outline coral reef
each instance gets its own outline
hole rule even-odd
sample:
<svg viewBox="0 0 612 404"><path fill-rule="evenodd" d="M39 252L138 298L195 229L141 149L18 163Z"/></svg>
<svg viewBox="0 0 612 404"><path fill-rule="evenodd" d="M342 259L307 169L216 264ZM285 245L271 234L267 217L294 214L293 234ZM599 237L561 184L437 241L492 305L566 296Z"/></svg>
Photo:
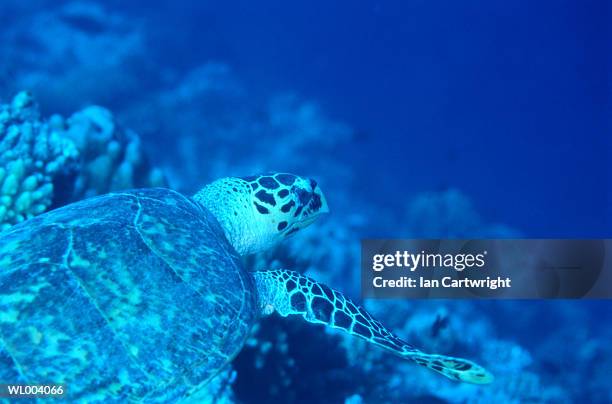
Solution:
<svg viewBox="0 0 612 404"><path fill-rule="evenodd" d="M86 1L74 1L62 3L50 3L51 7L31 8L19 18L8 19L0 32L0 42L11 45L0 48L0 80L11 87L3 89L6 93L13 93L24 88L32 90L45 109L52 106L54 110L66 113L88 103L116 104L129 98L147 73L147 59L144 53L145 47L141 24L109 10L102 2ZM7 2L7 15L19 12L10 9L20 2Z"/></svg>
<svg viewBox="0 0 612 404"><path fill-rule="evenodd" d="M395 181L393 174L383 180L362 163L348 162L345 150L359 139L352 127L330 118L318 104L291 91L260 93L242 79L226 60L240 67L242 49L232 49L223 41L229 30L216 28L202 11L186 22L191 28L172 33L174 21L198 7L176 7L170 2L160 2L156 20L146 11L126 2L86 0L0 1L0 40L8 46L0 47L0 95L14 94L25 87L32 90L45 111L62 113L43 119L30 93L21 93L0 107L0 230L45 211L82 198L118 189L163 185L167 176L173 187L189 195L214 178L276 170L291 171L315 177L325 191L333 214L268 252L245 259L250 269L289 267L314 277L359 300L359 239L377 236L416 238L521 237L519 230L489 221L479 213L478 203L489 196L477 195L475 203L458 189L412 194L396 212L394 200L387 205L382 198L398 198L396 190L381 186L380 200L372 201L365 184ZM211 402L344 402L352 404L375 402L612 402L608 378L612 371L611 329L602 326L609 317L607 306L580 302L489 302L429 301L365 301L364 306L399 335L425 350L473 358L489 368L497 378L492 387L459 385L367 345L363 341L295 320L272 317L263 320L233 365L217 377L199 399ZM421 130L397 145L419 151L418 136L435 138L436 143L470 147L470 142L454 141L468 132L452 119L463 111L441 112L439 116L452 118L447 125L415 125ZM144 148L164 173L148 164ZM263 52L259 68L269 68L276 61L266 62ZM455 185L456 174L444 172L442 176ZM325 54L310 67L321 70ZM370 96L359 82L355 84L364 97ZM497 143L480 142L479 150ZM124 128L116 122L126 122L134 131ZM522 168L519 158L508 161ZM494 126L491 120L477 125ZM469 153L455 164L471 158ZM393 111L378 111L380 117ZM206 12L218 10L205 5Z"/></svg>
<svg viewBox="0 0 612 404"><path fill-rule="evenodd" d="M238 375L234 388L237 397L240 402L342 402L348 397L356 393L363 393L372 389L375 380L369 377L367 368L356 366L347 372L348 363L346 355L342 347L340 337L326 333L324 326L313 326L298 318L282 318L274 316L263 319L255 329L253 335L234 362Z"/></svg>
<svg viewBox="0 0 612 404"><path fill-rule="evenodd" d="M333 157L334 152L352 140L354 135L350 127L327 117L314 102L306 101L293 94L283 94L259 96L248 89L236 76L228 65L216 62L209 62L190 71L178 81L159 91L149 94L140 102L136 102L121 115L122 120L128 122L139 133L148 139L154 139L159 145L158 154L152 156L158 163L163 165L172 182L182 190L195 191L204 183L219 177L280 170L310 175L333 172L335 184L349 183L352 179L351 169L337 163ZM172 152L162 154L162 150ZM170 155L176 157L169 160Z"/></svg>
<svg viewBox="0 0 612 404"><path fill-rule="evenodd" d="M363 364L372 369L371 375L380 375L379 385L387 387L373 392L377 401L398 402L405 400L442 400L449 403L528 402L571 402L567 389L557 381L545 380L534 370L532 355L525 347L514 341L499 338L489 316L483 315L480 302L414 301L409 304L401 301L367 301L366 306L373 315L381 318L407 340L426 351L443 353L472 358L490 370L496 376L493 385L479 386L462 384L439 378L400 359L389 359L384 352L372 349L359 340L345 339L344 344L351 365Z"/></svg>
<svg viewBox="0 0 612 404"><path fill-rule="evenodd" d="M41 120L38 106L30 93L22 92L15 96L10 104L0 105L0 230L50 209L82 198L121 189L164 185L165 181L161 171L150 167L143 153L139 137L133 132L119 127L110 112L100 107L89 107L74 114L67 120L56 114L48 120Z"/></svg>
<svg viewBox="0 0 612 404"><path fill-rule="evenodd" d="M75 113L65 120L57 116L52 120L53 125L64 128L62 136L74 143L81 155L81 165L76 178L73 193L71 199L75 200L111 191L133 188L162 186L166 184L162 172L158 169L150 167L144 154L139 136L131 130L125 130L118 125L110 111L104 108L96 106L91 106Z"/></svg>
<svg viewBox="0 0 612 404"><path fill-rule="evenodd" d="M406 221L408 237L421 238L487 238L491 237L506 238L519 237L520 233L516 230L500 224L490 224L485 222L477 212L472 202L466 195L455 189L449 189L444 191L434 192L424 192L419 194L410 201L406 210Z"/></svg>
<svg viewBox="0 0 612 404"><path fill-rule="evenodd" d="M511 316L521 303L501 302L486 305L469 301L365 301L369 311L405 339L426 351L446 353L472 358L496 374L496 383L491 386L474 386L455 383L341 333L304 323L298 319L266 318L254 331L244 350L230 367L215 378L198 399L211 402L248 402L282 400L288 402L399 402L412 401L484 403L489 402L568 402L585 394L591 401L606 401L611 397L606 382L611 366L608 358L612 356L605 338L594 338L588 333L562 332L530 342L520 339L521 329L531 329L556 309L533 306L513 328L495 321L497 317ZM124 188L161 185L165 182L161 173L147 163L139 135L118 125L111 111L95 106L87 107L66 118L57 115L42 120L32 95L20 92L9 104L0 106L0 214L3 228L49 209L77 199ZM351 199L354 184L327 178L334 196L336 214L325 219L270 251L245 259L251 269L286 267L309 274L357 299L359 280L359 238L366 238L374 220L385 223L398 222L391 212L379 212L370 203ZM227 157L235 146L242 154L249 145L241 143L239 134L247 121L255 127L252 133L276 132L281 151L270 153L270 161L289 159L298 166L305 163L284 153L298 153L316 144L330 152L351 131L338 129L336 140L316 139L338 127L319 115L315 106L290 97L280 101L261 117L254 119L246 107L236 108L246 117L242 124L226 124L228 139L211 142L210 149ZM489 223L480 216L469 198L458 190L420 193L409 200L399 225L404 237L514 237L520 232L506 226ZM191 83L168 97L171 103L184 97L182 109L193 100L191 92L228 92L227 88L235 86L228 98L244 96L238 86L221 80L227 73L222 65L212 65L196 74L210 79L191 78L202 85L196 91ZM585 318L585 307L575 306L558 309L556 322L577 324L579 329L587 330L592 326ZM237 168L228 168L216 159L201 162L193 156L194 173L207 167L213 171L242 170L257 166L257 158L248 158ZM207 129L221 138L224 132L219 114ZM281 132L293 137L302 130L310 136L297 141L283 139ZM558 350L568 342L578 348L561 356ZM580 365L570 376L565 371L571 363ZM198 115L194 113L184 122L187 128ZM592 375L588 383L584 383L584 374Z"/></svg>
<svg viewBox="0 0 612 404"><path fill-rule="evenodd" d="M11 225L20 222L43 212L52 205L54 196L54 180L75 170L78 159L78 151L74 145L49 126L40 121L37 107L30 93L23 92L16 95L10 104L0 106L0 230L7 228Z"/></svg>

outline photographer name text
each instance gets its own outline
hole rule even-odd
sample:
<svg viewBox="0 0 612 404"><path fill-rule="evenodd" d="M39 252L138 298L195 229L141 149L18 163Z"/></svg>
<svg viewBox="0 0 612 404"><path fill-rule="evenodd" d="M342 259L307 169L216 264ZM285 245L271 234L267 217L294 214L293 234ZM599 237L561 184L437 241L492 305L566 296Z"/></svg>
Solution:
<svg viewBox="0 0 612 404"><path fill-rule="evenodd" d="M486 263L487 251L477 254L453 254L427 253L423 251L416 253L405 251L397 251L393 254L376 254L372 256L372 270L376 273L372 280L372 284L376 289L383 288L484 288L492 290L511 287L511 279L507 277L483 277L481 272L486 269ZM452 270L456 272L455 276L442 276L438 273L429 272L426 276L421 275L416 272L425 270L430 271ZM397 277L397 270L407 271L408 275ZM387 279L382 275L394 271L392 279ZM437 275L439 279L431 277ZM457 273L461 275L458 280Z"/></svg>

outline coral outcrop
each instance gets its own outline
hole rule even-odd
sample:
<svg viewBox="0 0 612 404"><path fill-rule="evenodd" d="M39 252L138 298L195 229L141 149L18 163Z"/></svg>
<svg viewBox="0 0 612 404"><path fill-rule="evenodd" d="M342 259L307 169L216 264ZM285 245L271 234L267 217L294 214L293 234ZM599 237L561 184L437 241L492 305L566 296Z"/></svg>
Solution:
<svg viewBox="0 0 612 404"><path fill-rule="evenodd" d="M165 185L165 180L160 170L149 167L143 152L139 137L134 132L122 129L108 110L94 106L86 108L65 119L57 114L48 120L41 119L38 106L31 94L27 92L21 92L8 104L0 105L0 229L4 229L52 208L86 197L121 189Z"/></svg>
<svg viewBox="0 0 612 404"><path fill-rule="evenodd" d="M152 156L167 167L165 171L181 190L196 191L202 184L219 177L281 170L320 177L322 173L333 173L336 183L349 183L352 178L352 171L332 158L334 152L354 139L354 133L351 127L327 116L317 104L290 93L260 96L243 84L229 66L223 63L209 62L192 70L174 84L146 96L146 100L134 104L121 115L122 119L129 122L144 138L153 139L160 145L159 154ZM168 156L173 156L172 162L168 161Z"/></svg>
<svg viewBox="0 0 612 404"><path fill-rule="evenodd" d="M8 4L6 14L10 15L20 8L19 18L7 18L0 31L0 42L11 45L0 48L0 81L9 88L0 88L7 93L16 92L24 88L31 89L45 108L52 106L56 110L67 113L87 103L113 103L128 99L138 86L137 82L145 76L147 60L144 53L145 45L142 24L115 12L105 2L85 1L51 2L41 6L31 5L27 2L10 2L5 3L28 3L29 5Z"/></svg>
<svg viewBox="0 0 612 404"><path fill-rule="evenodd" d="M56 126L63 127L62 136L72 142L80 152L80 167L75 180L73 193L71 199L78 199L112 191L131 188L163 186L166 182L160 169L150 167L144 154L139 136L134 132L119 126L111 112L104 108L97 106L91 106L75 113L65 120L56 116L53 121Z"/></svg>
<svg viewBox="0 0 612 404"><path fill-rule="evenodd" d="M53 204L55 187L53 182L58 178L76 170L78 163L79 153L75 145L50 126L40 120L38 108L31 94L23 92L16 95L10 104L0 105L0 231L45 211Z"/></svg>
<svg viewBox="0 0 612 404"><path fill-rule="evenodd" d="M507 226L499 224L486 223L476 210L472 201L463 193L456 189L449 189L444 191L432 192L424 192L417 195L410 201L406 210L406 223L409 237L420 238L481 238L494 237L503 238L520 237L519 232Z"/></svg>

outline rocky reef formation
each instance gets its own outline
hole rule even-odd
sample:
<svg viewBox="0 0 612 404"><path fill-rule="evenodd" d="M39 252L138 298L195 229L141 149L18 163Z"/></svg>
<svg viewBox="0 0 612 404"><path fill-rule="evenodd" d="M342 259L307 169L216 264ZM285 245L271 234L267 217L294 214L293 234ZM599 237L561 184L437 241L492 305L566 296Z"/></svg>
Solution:
<svg viewBox="0 0 612 404"><path fill-rule="evenodd" d="M139 22L112 11L103 2L87 1L52 2L39 0L38 2L6 2L3 14L7 16L18 14L20 18L6 18L0 30L0 42L11 45L0 48L0 82L9 88L0 88L3 93L14 93L25 88L34 92L43 106L53 106L54 110L68 113L87 103L115 103L127 99L137 90L138 82L148 74L143 31Z"/></svg>
<svg viewBox="0 0 612 404"><path fill-rule="evenodd" d="M21 92L14 97L11 102L0 106L0 230L39 214L49 209L86 197L121 189L164 185L165 181L161 171L150 167L143 153L139 138L134 132L122 129L108 110L100 107L88 107L66 119L57 114L46 120L41 118L38 106L31 94L27 92Z"/></svg>
<svg viewBox="0 0 612 404"><path fill-rule="evenodd" d="M216 62L210 62L194 68L172 83L146 95L146 100L134 103L122 113L121 117L147 139L154 139L164 152L154 156L162 164L172 183L182 190L195 191L203 184L220 177L231 175L247 175L262 172L281 170L320 177L320 173L333 172L335 184L345 184L351 181L351 170L329 158L334 152L354 138L354 132L350 126L329 118L315 102L306 100L293 93L280 93L262 96L257 94L242 82L228 64Z"/></svg>
<svg viewBox="0 0 612 404"><path fill-rule="evenodd" d="M417 195L409 202L406 211L407 236L415 238L505 238L520 237L520 232L505 225L494 223L488 223L480 216L469 197L455 188L442 191L434 192L424 192Z"/></svg>
<svg viewBox="0 0 612 404"><path fill-rule="evenodd" d="M79 199L111 191L140 187L163 186L166 182L160 169L150 167L144 154L140 138L134 131L120 127L111 112L104 108L96 106L91 106L75 113L65 120L58 116L53 117L53 124L64 129L61 136L73 142L79 152L81 165L77 173L71 199Z"/></svg>

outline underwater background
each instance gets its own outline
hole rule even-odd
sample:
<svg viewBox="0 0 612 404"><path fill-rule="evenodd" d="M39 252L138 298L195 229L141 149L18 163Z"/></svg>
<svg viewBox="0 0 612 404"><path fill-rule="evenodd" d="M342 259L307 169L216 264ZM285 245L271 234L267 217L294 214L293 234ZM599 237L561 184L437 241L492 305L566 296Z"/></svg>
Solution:
<svg viewBox="0 0 612 404"><path fill-rule="evenodd" d="M0 229L81 198L132 187L167 186L190 195L215 178L281 170L315 178L326 194L332 213L274 250L246 260L253 269L285 267L310 275L359 300L359 240L363 238L458 237L586 238L611 237L610 103L610 9L607 1L480 1L296 2L102 1L2 0L0 10ZM333 331L277 317L263 319L237 360L209 386L218 402L398 403L579 402L606 403L612 402L612 303L605 301L556 301L372 300L364 302L370 313L422 350L473 359L494 373L496 381L488 386L458 384Z"/></svg>

